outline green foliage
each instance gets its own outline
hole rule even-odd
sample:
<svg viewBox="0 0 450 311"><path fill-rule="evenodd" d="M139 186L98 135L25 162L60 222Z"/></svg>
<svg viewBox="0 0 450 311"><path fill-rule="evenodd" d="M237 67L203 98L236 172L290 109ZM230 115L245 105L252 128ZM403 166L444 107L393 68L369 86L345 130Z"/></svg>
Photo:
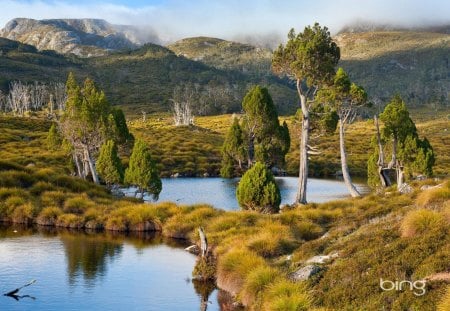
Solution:
<svg viewBox="0 0 450 311"><path fill-rule="evenodd" d="M386 106L384 110L380 115L380 120L383 121L384 125L383 133L384 137L392 137L400 141L404 141L408 135L417 135L417 130L414 123L411 119L405 103L399 95L395 95L391 100Z"/></svg>
<svg viewBox="0 0 450 311"><path fill-rule="evenodd" d="M240 127L238 118L234 118L233 123L225 137L224 143L223 143L221 151L222 155L222 163L220 172L222 177L229 178L234 177L236 174L234 166L234 162L237 161L241 163L245 160L244 137L241 127Z"/></svg>
<svg viewBox="0 0 450 311"><path fill-rule="evenodd" d="M244 112L242 128L244 129L245 140L248 145L246 149L248 154L248 159L253 162L255 160L264 163L269 167L276 165L282 166L284 163L284 157L289 149L290 142L287 128L280 126L277 112L267 88L256 86L247 92L243 100L242 105Z"/></svg>
<svg viewBox="0 0 450 311"><path fill-rule="evenodd" d="M275 213L279 211L279 207L281 200L280 191L271 172L261 162L256 162L256 164L244 174L239 183L236 193L238 202L242 209L255 210L264 213Z"/></svg>
<svg viewBox="0 0 450 311"><path fill-rule="evenodd" d="M101 177L108 185L113 184L119 184L123 182L124 172L122 164L118 154L117 146L113 140L107 140L102 146L96 163L96 167L98 172Z"/></svg>
<svg viewBox="0 0 450 311"><path fill-rule="evenodd" d="M47 145L49 150L57 150L61 145L62 141L55 124L53 123L50 128L48 132L47 139Z"/></svg>
<svg viewBox="0 0 450 311"><path fill-rule="evenodd" d="M305 311L310 310L313 303L310 296L308 294L306 285L303 283L294 283L288 280L281 279L276 282L272 284L264 293L264 305L263 310L272 311Z"/></svg>
<svg viewBox="0 0 450 311"><path fill-rule="evenodd" d="M114 121L114 138L117 144L120 145L124 145L128 144L133 143L134 139L133 135L130 133L126 122L125 116L122 110L118 108L112 108L111 111Z"/></svg>
<svg viewBox="0 0 450 311"><path fill-rule="evenodd" d="M145 191L152 195L154 199L157 199L162 189L162 185L156 165L152 158L149 150L146 144L141 140L136 140L133 148L128 167L125 172L125 183L136 186L140 190L142 197Z"/></svg>
<svg viewBox="0 0 450 311"><path fill-rule="evenodd" d="M273 69L276 73L285 74L298 80L302 81L304 80L309 87L313 86L318 87L328 84L332 79L335 73L335 68L340 58L340 49L332 39L327 27L322 27L316 22L313 27L307 26L302 33L296 34L292 28L288 35L288 41L286 46L280 45L273 55L272 64Z"/></svg>

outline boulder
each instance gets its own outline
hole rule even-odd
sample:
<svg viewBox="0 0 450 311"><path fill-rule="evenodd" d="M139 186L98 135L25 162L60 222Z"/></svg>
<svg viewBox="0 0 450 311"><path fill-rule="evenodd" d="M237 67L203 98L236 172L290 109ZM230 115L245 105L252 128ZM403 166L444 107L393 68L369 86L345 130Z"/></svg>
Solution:
<svg viewBox="0 0 450 311"><path fill-rule="evenodd" d="M307 280L321 271L323 271L321 267L315 264L310 264L305 266L290 274L289 277L291 280L296 282L303 281Z"/></svg>
<svg viewBox="0 0 450 311"><path fill-rule="evenodd" d="M138 231L142 232L155 231L161 231L161 225L155 222L151 221L143 221L145 222L140 222L136 224L132 225L129 226L129 231Z"/></svg>
<svg viewBox="0 0 450 311"><path fill-rule="evenodd" d="M397 190L401 193L404 194L409 194L413 192L413 189L409 184L405 183Z"/></svg>

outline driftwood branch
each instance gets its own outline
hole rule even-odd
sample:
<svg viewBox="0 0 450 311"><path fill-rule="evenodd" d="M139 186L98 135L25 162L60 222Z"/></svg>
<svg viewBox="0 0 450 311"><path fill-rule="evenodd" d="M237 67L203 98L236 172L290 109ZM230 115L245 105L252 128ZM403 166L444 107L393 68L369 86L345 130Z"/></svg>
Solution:
<svg viewBox="0 0 450 311"><path fill-rule="evenodd" d="M21 289L29 286L35 283L36 281L37 280L33 280L24 285L9 292L4 294L4 296L16 296L16 295Z"/></svg>

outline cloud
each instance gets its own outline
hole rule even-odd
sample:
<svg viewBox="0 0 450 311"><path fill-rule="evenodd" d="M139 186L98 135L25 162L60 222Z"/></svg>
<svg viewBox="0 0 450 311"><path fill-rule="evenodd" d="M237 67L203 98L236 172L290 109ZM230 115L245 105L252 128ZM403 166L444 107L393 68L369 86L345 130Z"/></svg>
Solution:
<svg viewBox="0 0 450 311"><path fill-rule="evenodd" d="M132 24L150 32L156 31L163 42L168 42L186 37L203 35L231 39L238 39L253 42L281 41L285 37L290 28L303 29L303 27L316 21L329 27L332 32L337 32L346 24L356 21L365 21L402 26L416 26L449 23L450 2L439 0L420 1L416 0L336 0L332 1L322 0L309 1L305 0L287 1L265 0L236 0L220 1L206 0L188 1L176 0L156 1L149 5L127 5L127 1L114 0L114 3L106 1L52 1L38 0L24 1L0 0L0 25L16 17L24 17L38 19L63 18L101 18L115 24Z"/></svg>

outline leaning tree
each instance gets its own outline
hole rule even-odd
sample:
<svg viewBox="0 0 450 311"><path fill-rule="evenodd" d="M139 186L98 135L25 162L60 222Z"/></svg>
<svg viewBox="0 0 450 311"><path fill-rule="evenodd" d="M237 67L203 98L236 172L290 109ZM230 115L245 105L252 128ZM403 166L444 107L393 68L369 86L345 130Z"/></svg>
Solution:
<svg viewBox="0 0 450 311"><path fill-rule="evenodd" d="M360 193L359 192L352 182L348 166L347 155L345 145L345 130L347 124L353 122L360 108L367 104L367 94L363 88L351 82L345 71L341 67L337 71L332 85L319 91L317 96L318 101L329 104L336 112L338 117L339 129L340 152L342 175L345 183L352 197L359 197Z"/></svg>
<svg viewBox="0 0 450 311"><path fill-rule="evenodd" d="M285 75L296 82L297 90L301 105L302 117L302 127L300 149L299 186L296 201L302 204L307 203L306 194L308 171L308 148L310 124L310 104L316 93L320 88L331 83L335 74L335 68L340 58L340 49L332 39L327 27L321 27L317 22L313 27L309 26L305 28L303 32L296 34L293 28L288 35L288 41L285 46L281 45L276 49L273 55L272 64L274 72L281 75Z"/></svg>

